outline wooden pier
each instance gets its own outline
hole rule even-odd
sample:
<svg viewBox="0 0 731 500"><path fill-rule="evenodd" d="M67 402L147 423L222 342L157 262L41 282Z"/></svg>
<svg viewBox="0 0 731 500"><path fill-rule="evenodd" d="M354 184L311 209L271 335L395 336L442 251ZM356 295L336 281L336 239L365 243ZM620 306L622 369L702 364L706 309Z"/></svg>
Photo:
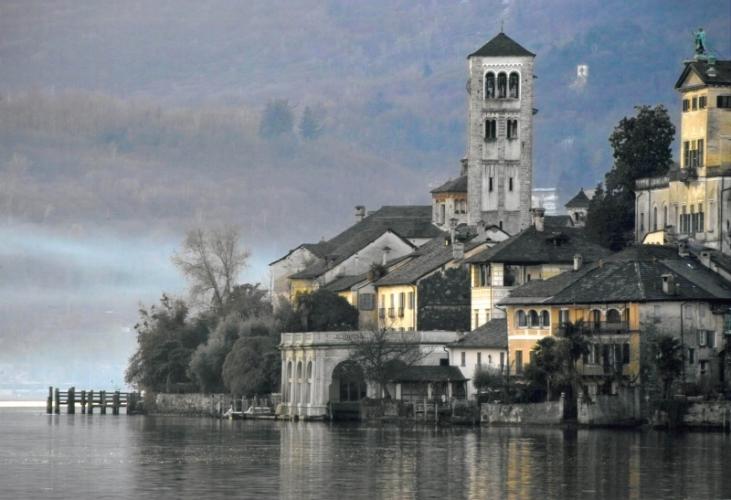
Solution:
<svg viewBox="0 0 731 500"><path fill-rule="evenodd" d="M140 393L134 392L108 391L102 390L98 391L88 390L77 391L73 386L66 391L62 391L58 388L49 387L49 392L47 400L47 414L61 414L61 406L66 406L66 414L75 414L77 405L80 409L80 413L92 415L96 407L102 415L107 414L107 408L111 410L112 415L120 415L120 408L124 408L127 415L141 413L142 406Z"/></svg>

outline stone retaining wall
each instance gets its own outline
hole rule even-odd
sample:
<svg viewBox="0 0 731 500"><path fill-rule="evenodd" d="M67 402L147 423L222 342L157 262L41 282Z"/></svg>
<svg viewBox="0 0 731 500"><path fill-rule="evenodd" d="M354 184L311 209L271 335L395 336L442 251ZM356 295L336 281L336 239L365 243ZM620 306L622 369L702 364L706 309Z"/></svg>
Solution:
<svg viewBox="0 0 731 500"><path fill-rule="evenodd" d="M146 408L149 414L166 414L200 416L220 416L219 407L224 412L231 406L231 399L229 395L221 394L186 393L180 394L157 393L146 398Z"/></svg>
<svg viewBox="0 0 731 500"><path fill-rule="evenodd" d="M548 425L559 424L563 422L564 408L564 398L562 397L559 401L553 402L521 404L501 404L483 403L480 408L480 417L482 424L533 424Z"/></svg>
<svg viewBox="0 0 731 500"><path fill-rule="evenodd" d="M620 388L618 395L597 395L590 399L579 397L577 404L577 420L579 424L601 426L632 426L640 424L642 421L640 393L639 388Z"/></svg>

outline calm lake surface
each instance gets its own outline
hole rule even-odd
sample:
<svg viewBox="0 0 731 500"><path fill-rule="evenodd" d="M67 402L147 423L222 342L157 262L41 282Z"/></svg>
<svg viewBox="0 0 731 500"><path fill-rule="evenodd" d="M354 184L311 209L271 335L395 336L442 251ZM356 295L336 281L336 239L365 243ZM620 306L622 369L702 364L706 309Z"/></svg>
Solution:
<svg viewBox="0 0 731 500"><path fill-rule="evenodd" d="M731 498L731 436L720 433L688 433L674 436L658 432L632 432L601 430L567 430L547 428L466 428L440 429L418 426L412 428L259 421L219 421L202 418L94 415L46 416L41 409L0 409L0 498L96 498L295 498L299 499L386 498Z"/></svg>

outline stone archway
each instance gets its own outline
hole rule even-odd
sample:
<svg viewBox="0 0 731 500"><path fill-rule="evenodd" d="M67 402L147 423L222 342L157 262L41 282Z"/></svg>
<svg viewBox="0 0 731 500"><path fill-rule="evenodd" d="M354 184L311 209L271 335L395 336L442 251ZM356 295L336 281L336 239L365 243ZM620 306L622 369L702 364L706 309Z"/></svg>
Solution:
<svg viewBox="0 0 731 500"><path fill-rule="evenodd" d="M346 360L339 363L332 372L332 377L330 387L330 402L349 402L358 401L366 397L367 393L367 385L362 368L356 363L350 360Z"/></svg>

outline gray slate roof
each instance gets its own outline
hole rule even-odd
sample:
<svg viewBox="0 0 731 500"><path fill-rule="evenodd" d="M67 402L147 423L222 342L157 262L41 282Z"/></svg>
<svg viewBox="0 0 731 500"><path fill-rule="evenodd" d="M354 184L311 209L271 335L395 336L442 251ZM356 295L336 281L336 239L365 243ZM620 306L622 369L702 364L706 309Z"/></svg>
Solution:
<svg viewBox="0 0 731 500"><path fill-rule="evenodd" d="M448 181L442 185L432 190L431 193L467 193L467 176L465 175L452 180Z"/></svg>
<svg viewBox="0 0 731 500"><path fill-rule="evenodd" d="M575 196L564 205L567 208L589 208L590 200L582 188Z"/></svg>
<svg viewBox="0 0 731 500"><path fill-rule="evenodd" d="M582 256L585 262L591 262L610 255L610 251L590 241L582 228L566 227L562 225L553 224L546 220L544 229L541 233L533 226L469 258L466 262L475 263L497 262L519 264L558 263L566 263L573 262L574 255L578 253Z"/></svg>
<svg viewBox="0 0 731 500"><path fill-rule="evenodd" d="M438 366L412 366L403 368L398 375L393 378L392 382L435 382L458 381L466 381L466 379L457 366Z"/></svg>
<svg viewBox="0 0 731 500"><path fill-rule="evenodd" d="M731 60L718 60L714 65L716 73L716 77L711 77L707 74L708 64L704 61L692 61L687 63L675 86L676 90L680 88L690 71L694 71L706 85L731 85Z"/></svg>
<svg viewBox="0 0 731 500"><path fill-rule="evenodd" d="M468 58L476 56L481 57L516 56L527 56L534 57L536 55L526 49L502 32L501 32L489 41L479 49L468 56Z"/></svg>
<svg viewBox="0 0 731 500"><path fill-rule="evenodd" d="M433 238L442 232L432 224L432 206L426 206L385 206L370 214L361 221L356 223L331 239L317 244L317 250L324 260L315 264L300 272L294 274L289 278L302 279L310 279L318 277L328 270L342 262L389 230L405 239L416 238Z"/></svg>
<svg viewBox="0 0 731 500"><path fill-rule="evenodd" d="M416 250L412 253L413 259L399 268L393 271L375 283L376 286L382 286L408 284L412 284L421 278L427 275L453 260L453 245L445 245L445 240L448 236L448 233L444 233L428 242ZM465 253L484 242L468 242L464 244Z"/></svg>
<svg viewBox="0 0 731 500"><path fill-rule="evenodd" d="M469 333L457 341L447 345L448 347L459 348L484 348L507 349L508 345L507 319L492 319Z"/></svg>
<svg viewBox="0 0 731 500"><path fill-rule="evenodd" d="M682 258L676 254L670 258L666 258L669 247L657 247L646 252L638 252L634 249L620 253L606 261L585 266L577 272L569 271L544 281L532 281L513 290L509 296L501 303L524 304L539 303L548 304L673 301L699 300L718 301L731 301L731 284L703 266L695 259L690 257ZM677 293L673 295L666 295L662 289L662 276L666 274L673 274L675 281ZM658 258L649 258L653 250L657 251Z"/></svg>

